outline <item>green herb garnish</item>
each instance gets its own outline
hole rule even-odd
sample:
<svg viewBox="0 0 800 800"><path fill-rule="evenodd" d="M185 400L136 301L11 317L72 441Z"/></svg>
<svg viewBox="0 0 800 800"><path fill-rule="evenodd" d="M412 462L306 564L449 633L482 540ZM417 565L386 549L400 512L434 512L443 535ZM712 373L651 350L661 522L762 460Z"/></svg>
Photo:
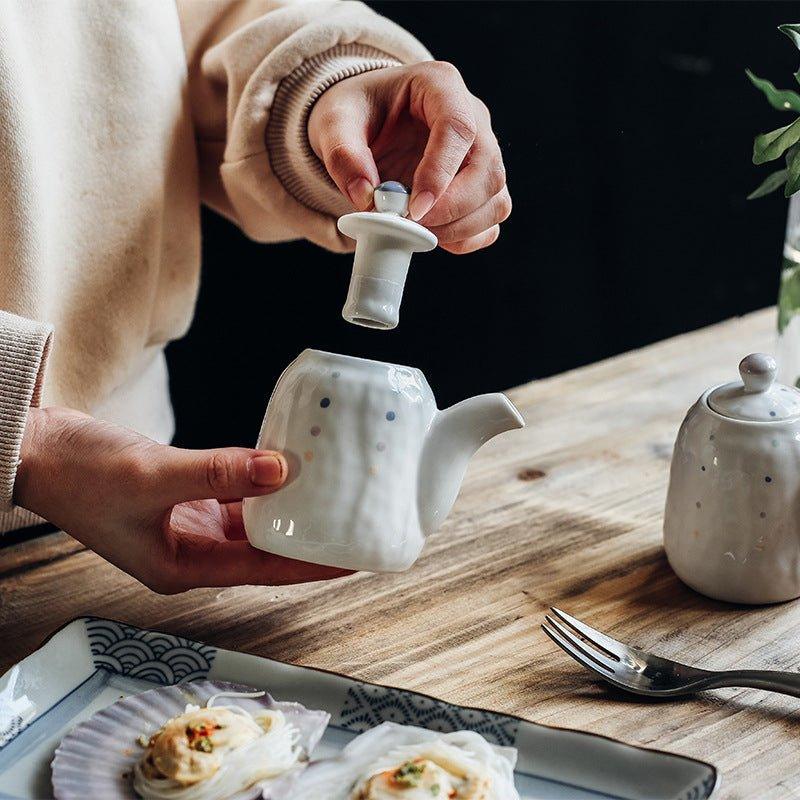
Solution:
<svg viewBox="0 0 800 800"><path fill-rule="evenodd" d="M425 765L413 762L406 762L397 769L393 776L393 780L398 784L402 786L411 788L420 786L425 769Z"/></svg>
<svg viewBox="0 0 800 800"><path fill-rule="evenodd" d="M440 786L438 783L431 785L430 790L432 796L434 797L438 797L440 793Z"/></svg>

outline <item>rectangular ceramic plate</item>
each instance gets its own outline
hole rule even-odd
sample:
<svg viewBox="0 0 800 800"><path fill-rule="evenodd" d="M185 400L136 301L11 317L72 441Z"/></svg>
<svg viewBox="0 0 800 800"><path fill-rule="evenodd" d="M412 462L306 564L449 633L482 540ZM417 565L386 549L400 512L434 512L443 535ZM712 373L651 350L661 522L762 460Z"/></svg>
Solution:
<svg viewBox="0 0 800 800"><path fill-rule="evenodd" d="M680 756L634 747L600 736L538 725L515 717L450 704L419 694L360 682L334 674L216 648L179 637L99 618L79 618L64 626L38 650L0 677L0 800L51 797L50 764L56 747L67 730L124 695L167 684L203 678L246 684L269 691L278 700L291 700L331 713L331 723L313 757L332 755L357 734L388 720L443 731L466 729L477 731L492 743L517 747L519 755L516 783L523 800L706 800L717 786L717 771L711 765Z"/></svg>

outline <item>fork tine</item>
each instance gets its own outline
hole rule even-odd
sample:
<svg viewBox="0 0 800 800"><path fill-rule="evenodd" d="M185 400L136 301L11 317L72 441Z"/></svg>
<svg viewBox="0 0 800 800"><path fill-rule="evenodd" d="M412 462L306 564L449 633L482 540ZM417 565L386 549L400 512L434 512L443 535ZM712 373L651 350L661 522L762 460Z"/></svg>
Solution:
<svg viewBox="0 0 800 800"><path fill-rule="evenodd" d="M575 648L570 641L563 638L556 630L552 628L546 623L542 623L541 628L554 643L580 664L605 680L611 679L611 676L607 670Z"/></svg>
<svg viewBox="0 0 800 800"><path fill-rule="evenodd" d="M592 647L588 646L565 626L551 616L546 615L545 618L550 627L555 630L558 634L586 657L594 661L607 670L614 673L619 662L619 660L609 656L603 651L597 650Z"/></svg>
<svg viewBox="0 0 800 800"><path fill-rule="evenodd" d="M599 648L606 651L609 655L620 660L626 656L630 648L620 642L573 617L560 609L553 607L551 609L554 614L589 642Z"/></svg>

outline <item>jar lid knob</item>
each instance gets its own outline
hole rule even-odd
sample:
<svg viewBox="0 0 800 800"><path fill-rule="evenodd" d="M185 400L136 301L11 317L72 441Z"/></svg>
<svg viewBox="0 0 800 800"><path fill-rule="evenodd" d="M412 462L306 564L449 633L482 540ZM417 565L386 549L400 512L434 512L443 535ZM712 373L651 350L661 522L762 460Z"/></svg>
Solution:
<svg viewBox="0 0 800 800"><path fill-rule="evenodd" d="M768 391L775 380L777 369L776 360L772 356L762 353L754 353L745 357L739 364L739 370L746 393L762 393Z"/></svg>
<svg viewBox="0 0 800 800"><path fill-rule="evenodd" d="M406 217L408 213L409 191L404 185L397 181L385 181L374 188L373 199L376 211L384 213L390 213L399 215L401 217Z"/></svg>

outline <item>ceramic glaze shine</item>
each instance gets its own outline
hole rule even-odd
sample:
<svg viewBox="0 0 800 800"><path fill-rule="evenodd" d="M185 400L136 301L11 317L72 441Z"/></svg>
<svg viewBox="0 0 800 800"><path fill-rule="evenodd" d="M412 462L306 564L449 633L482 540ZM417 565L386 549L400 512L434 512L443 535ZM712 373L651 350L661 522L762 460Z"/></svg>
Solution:
<svg viewBox="0 0 800 800"><path fill-rule="evenodd" d="M379 571L405 570L415 560L424 543L415 500L421 447L427 427L436 410L431 390L419 371L307 350L283 374L270 401L259 438L258 447L283 451L289 463L288 482L280 491L266 497L249 499L244 504L244 519L249 538L255 546L285 556L356 569Z"/></svg>
<svg viewBox="0 0 800 800"><path fill-rule="evenodd" d="M524 424L518 412L503 395L487 395L467 400L442 413L437 410L433 393L420 370L306 349L283 373L269 401L257 447L283 451L290 467L286 484L274 494L244 500L244 521L248 538L255 547L288 557L349 569L382 572L402 571L412 565L421 552L425 537L444 519L455 499L469 456L492 435Z"/></svg>
<svg viewBox="0 0 800 800"><path fill-rule="evenodd" d="M751 354L740 363L741 380L707 390L691 408L679 430L671 466L664 521L664 547L671 567L687 585L713 598L731 602L753 604L780 602L800 596L800 525L796 511L800 487L800 391L774 383L776 367L774 359L763 354Z"/></svg>

